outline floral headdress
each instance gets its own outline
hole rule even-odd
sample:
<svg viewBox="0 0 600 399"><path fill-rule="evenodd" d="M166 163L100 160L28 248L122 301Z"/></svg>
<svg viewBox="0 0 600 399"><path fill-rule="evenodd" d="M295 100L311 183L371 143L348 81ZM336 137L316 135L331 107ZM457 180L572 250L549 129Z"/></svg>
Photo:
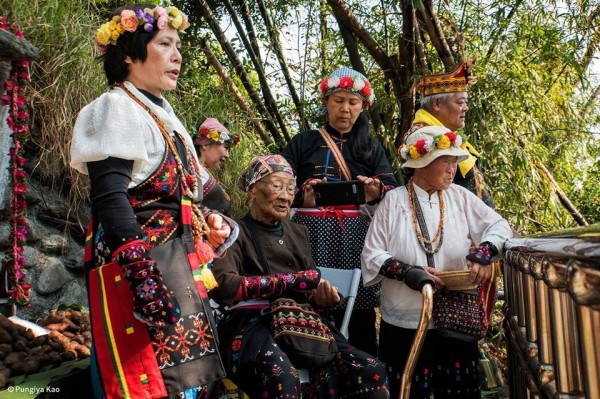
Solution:
<svg viewBox="0 0 600 399"><path fill-rule="evenodd" d="M155 28L162 30L168 25L180 32L184 31L189 25L188 17L176 7L172 6L163 7L157 6L154 8L147 8L134 10L128 9L122 10L120 14L112 17L111 21L104 23L98 29L94 40L102 52L106 52L107 45L115 45L119 37L126 32L134 32L139 28L143 29L147 32L151 32Z"/></svg>
<svg viewBox="0 0 600 399"><path fill-rule="evenodd" d="M222 144L226 142L230 142L232 147L235 147L241 140L240 134L232 134L215 118L207 118L200 126L198 129L198 137L193 141L197 145L206 145L215 143Z"/></svg>
<svg viewBox="0 0 600 399"><path fill-rule="evenodd" d="M323 78L319 86L320 97L324 98L336 92L343 91L347 91L359 97L364 103L365 107L369 107L373 105L375 101L375 96L368 80L364 75L348 67L342 67L333 71L330 75Z"/></svg>
<svg viewBox="0 0 600 399"><path fill-rule="evenodd" d="M468 156L468 152L461 148L463 141L463 137L458 133L453 132L442 126L426 126L417 130L408 136L405 143L398 149L398 154L406 161L402 167L419 168L426 166L439 156L448 155L459 157L459 162L465 160Z"/></svg>

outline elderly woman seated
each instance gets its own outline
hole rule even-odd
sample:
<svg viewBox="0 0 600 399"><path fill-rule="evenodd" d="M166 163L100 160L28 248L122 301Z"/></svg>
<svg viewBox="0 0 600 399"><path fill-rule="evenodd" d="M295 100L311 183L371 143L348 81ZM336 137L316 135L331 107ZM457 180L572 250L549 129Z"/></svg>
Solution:
<svg viewBox="0 0 600 399"><path fill-rule="evenodd" d="M301 296L317 310L334 306L341 301L337 290L327 281L322 279L312 257L306 227L285 220L297 191L293 170L283 157L276 155L254 157L240 180L239 187L249 195L250 211L240 222L240 235L225 257L214 261L213 268L219 287L211 291L213 298L223 304L232 306L219 324L220 351L230 378L252 398L301 398L300 383L297 370L293 363L295 353L286 353L275 339L271 328L270 303L279 297ZM351 346L335 327L324 321L334 337L337 349L328 363L310 369L311 381L315 384L319 397L344 398L389 398L387 379L382 365L377 359Z"/></svg>
<svg viewBox="0 0 600 399"><path fill-rule="evenodd" d="M414 173L407 185L390 191L379 205L368 232L362 255L363 282L366 286L382 281L381 298L380 354L390 376L390 388L393 396L397 396L400 389L400 380L421 313L421 295L417 290L423 277L433 279L439 289L444 284L440 277L439 271L467 270L471 284L487 286L492 272L491 260L500 256L505 242L512 234L508 222L467 189L452 183L457 169L457 163L467 158L468 153L461 148L461 137L444 127L427 125L408 136L399 154L406 160L402 167L414 169ZM427 333L416 367L411 386L411 398L429 398L433 392L434 398L481 398L478 374L478 346L476 338L468 342L430 328ZM463 322L472 326L482 316L478 313L472 318L465 318ZM445 316L434 311L434 319Z"/></svg>

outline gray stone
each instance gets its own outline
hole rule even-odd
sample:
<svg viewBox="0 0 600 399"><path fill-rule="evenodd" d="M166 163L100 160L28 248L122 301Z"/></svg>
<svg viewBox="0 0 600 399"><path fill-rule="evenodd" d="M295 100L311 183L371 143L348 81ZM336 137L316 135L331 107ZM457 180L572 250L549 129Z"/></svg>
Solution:
<svg viewBox="0 0 600 399"><path fill-rule="evenodd" d="M39 294L45 295L50 294L57 291L67 284L69 277L62 262L57 258L47 257L44 261L39 263L35 274L34 273L38 283L33 285Z"/></svg>
<svg viewBox="0 0 600 399"><path fill-rule="evenodd" d="M80 305L84 307L88 307L88 301L87 292L85 286L85 282L83 277L79 277L74 279L67 284L64 289L60 291L60 297L54 301L51 308L57 308L61 305L67 305L67 306L75 304Z"/></svg>
<svg viewBox="0 0 600 399"><path fill-rule="evenodd" d="M41 238L49 234L49 230L39 223L33 218L26 217L26 227L28 231L26 242L32 244L38 242Z"/></svg>
<svg viewBox="0 0 600 399"><path fill-rule="evenodd" d="M41 262L45 260L46 256L41 253L38 249L32 246L26 245L24 248L23 256L24 258L24 267L27 269L31 269L37 266Z"/></svg>
<svg viewBox="0 0 600 399"><path fill-rule="evenodd" d="M67 238L65 236L57 234L52 234L48 236L43 238L40 243L40 246L42 250L48 253L55 254L63 254L67 252L69 247Z"/></svg>
<svg viewBox="0 0 600 399"><path fill-rule="evenodd" d="M62 258L64 264L67 269L74 272L83 272L84 268L83 259L84 261L83 247L79 245L73 241L71 241L70 249Z"/></svg>
<svg viewBox="0 0 600 399"><path fill-rule="evenodd" d="M11 246L11 244L9 240L10 229L10 225L6 222L1 222L0 225L0 248L7 248Z"/></svg>

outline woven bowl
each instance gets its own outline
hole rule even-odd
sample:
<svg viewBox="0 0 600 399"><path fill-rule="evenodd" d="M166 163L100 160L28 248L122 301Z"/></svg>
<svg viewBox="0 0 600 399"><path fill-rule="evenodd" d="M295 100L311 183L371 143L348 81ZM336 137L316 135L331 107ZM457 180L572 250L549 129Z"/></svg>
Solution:
<svg viewBox="0 0 600 399"><path fill-rule="evenodd" d="M443 271L438 273L437 276L444 282L446 289L450 290L461 291L472 290L477 288L477 285L473 284L470 280L469 276L471 271L468 270L459 270L455 271Z"/></svg>

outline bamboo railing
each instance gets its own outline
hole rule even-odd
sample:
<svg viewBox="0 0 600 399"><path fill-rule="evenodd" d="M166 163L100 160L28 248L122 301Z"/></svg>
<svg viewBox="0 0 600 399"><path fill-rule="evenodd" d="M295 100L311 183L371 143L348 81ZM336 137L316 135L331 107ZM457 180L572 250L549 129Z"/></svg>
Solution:
<svg viewBox="0 0 600 399"><path fill-rule="evenodd" d="M510 239L505 246L504 269L505 299L505 314L504 325L508 342L510 399L559 398L580 398L593 399L600 398L600 223L596 225L527 238Z"/></svg>

